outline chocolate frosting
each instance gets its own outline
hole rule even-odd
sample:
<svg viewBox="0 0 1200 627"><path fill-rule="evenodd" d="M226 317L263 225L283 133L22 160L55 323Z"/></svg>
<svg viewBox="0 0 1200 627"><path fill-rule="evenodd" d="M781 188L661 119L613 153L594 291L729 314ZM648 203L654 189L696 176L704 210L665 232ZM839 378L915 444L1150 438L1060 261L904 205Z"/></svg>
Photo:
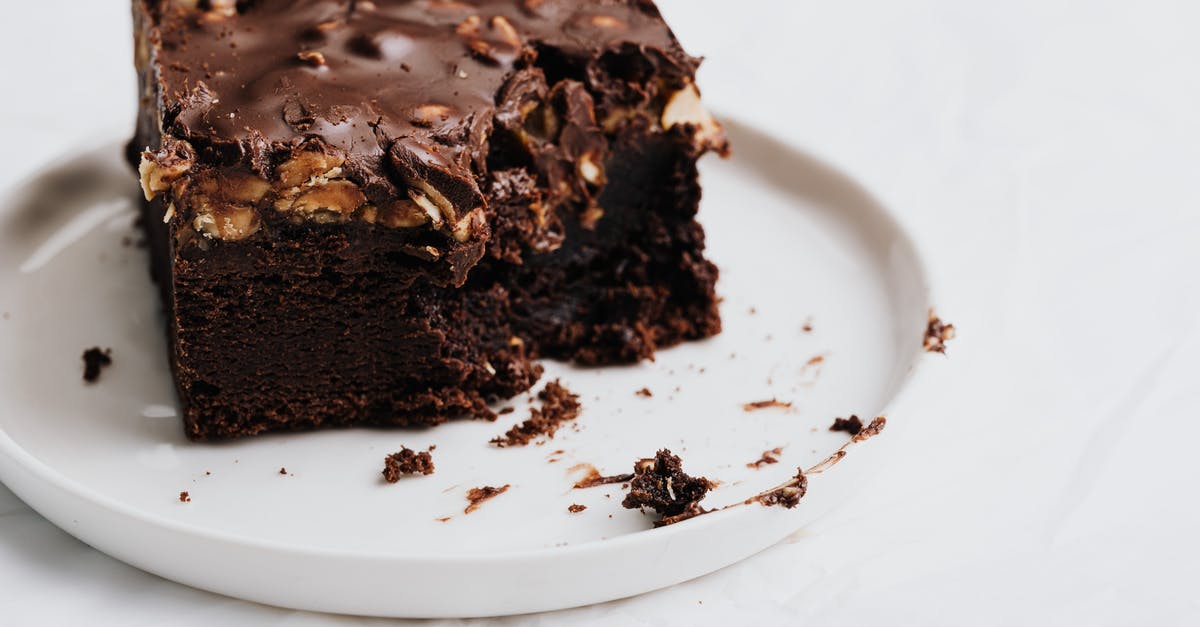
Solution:
<svg viewBox="0 0 1200 627"><path fill-rule="evenodd" d="M543 91L565 78L580 79L576 85L561 90L568 105L600 93L599 102L587 102L592 122L619 106L645 106L659 88L638 83L652 76L680 87L688 82L699 61L685 54L650 0L260 0L224 1L146 0L161 44L157 47L160 88L165 107L164 130L227 164L246 163L265 178L282 159L280 153L314 140L346 157L345 169L375 203L396 194L396 187L425 181L462 212L482 204L489 138L496 116L498 95L508 83L507 93ZM392 166L392 181L378 176L380 160Z"/></svg>

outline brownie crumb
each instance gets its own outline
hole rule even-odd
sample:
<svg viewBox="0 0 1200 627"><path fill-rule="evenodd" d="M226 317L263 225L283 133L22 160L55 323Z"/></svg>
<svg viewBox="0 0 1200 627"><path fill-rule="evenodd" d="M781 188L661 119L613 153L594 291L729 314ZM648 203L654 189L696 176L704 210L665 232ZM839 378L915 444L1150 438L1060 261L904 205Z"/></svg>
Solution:
<svg viewBox="0 0 1200 627"><path fill-rule="evenodd" d="M782 453L783 447L779 447L766 451L764 451L758 460L747 464L747 467L756 469L766 465L775 464L779 462L779 457Z"/></svg>
<svg viewBox="0 0 1200 627"><path fill-rule="evenodd" d="M635 391L635 395L646 398L654 397L652 391L645 387L644 387L636 392Z"/></svg>
<svg viewBox="0 0 1200 627"><path fill-rule="evenodd" d="M806 493L808 481L804 470L798 468L797 473L791 480L766 492L761 493L745 501L745 504L757 503L764 506L781 506L788 509L795 508Z"/></svg>
<svg viewBox="0 0 1200 627"><path fill-rule="evenodd" d="M111 349L101 349L97 347L87 349L83 352L82 357L84 364L83 380L88 383L94 383L99 379L102 369L112 364Z"/></svg>
<svg viewBox="0 0 1200 627"><path fill-rule="evenodd" d="M802 332L807 334L808 333L812 333L814 329L813 324L811 319L807 319L803 324L801 328Z"/></svg>
<svg viewBox="0 0 1200 627"><path fill-rule="evenodd" d="M886 426L887 420L885 416L879 416L874 419L864 428L858 433L854 435L853 442L858 443L866 440L880 434Z"/></svg>
<svg viewBox="0 0 1200 627"><path fill-rule="evenodd" d="M622 483L628 482L633 478L633 474L625 474L610 476L602 476L595 467L587 464L582 464L567 470L570 472L585 467L588 471L586 475L574 485L574 489L585 489L603 485Z"/></svg>
<svg viewBox="0 0 1200 627"><path fill-rule="evenodd" d="M929 314L929 318L923 343L924 350L928 352L933 352L945 354L946 348L945 343L956 337L956 330L954 325L943 322L932 309Z"/></svg>
<svg viewBox="0 0 1200 627"><path fill-rule="evenodd" d="M443 517L435 519L437 521L442 523L446 523L452 519L452 517L448 516L447 517Z"/></svg>
<svg viewBox="0 0 1200 627"><path fill-rule="evenodd" d="M563 386L558 379L547 385L537 396L541 403L541 407L530 408L530 418L524 422L511 428L505 435L492 439L491 444L501 448L512 446L525 446L540 435L552 439L559 428L565 423L573 420L579 416L582 407L578 401L579 397Z"/></svg>
<svg viewBox="0 0 1200 627"><path fill-rule="evenodd" d="M635 465L629 493L622 502L622 506L628 509L651 508L663 517L675 517L694 509L712 487L711 481L703 477L690 477L682 471L682 460L667 449L662 449L652 458L639 460Z"/></svg>
<svg viewBox="0 0 1200 627"><path fill-rule="evenodd" d="M285 467L281 467L278 472L278 474L283 475L287 475L287 472Z"/></svg>
<svg viewBox="0 0 1200 627"><path fill-rule="evenodd" d="M672 525L692 518L711 513L719 510L711 510L703 508L696 503L690 503L682 513L672 516L666 516L654 522L654 527L657 528Z"/></svg>
<svg viewBox="0 0 1200 627"><path fill-rule="evenodd" d="M829 431L834 432L842 431L848 433L852 436L856 436L863 430L864 426L860 418L856 415L852 415L847 419L840 418L836 418L833 424L830 426Z"/></svg>
<svg viewBox="0 0 1200 627"><path fill-rule="evenodd" d="M497 413L498 417L499 416L507 415L515 412L515 407L510 406L501 409Z"/></svg>
<svg viewBox="0 0 1200 627"><path fill-rule="evenodd" d="M179 492L179 501L182 503L187 503L191 502L191 498L189 492L185 491Z"/></svg>
<svg viewBox="0 0 1200 627"><path fill-rule="evenodd" d="M568 511L571 513L579 513L587 509L587 506L579 504L573 504L568 507Z"/></svg>
<svg viewBox="0 0 1200 627"><path fill-rule="evenodd" d="M431 454L427 451L417 452L403 446L400 451L389 455L385 460L385 467L382 472L383 476L388 483L397 483L403 476L416 474L429 475L434 473L434 465Z"/></svg>
<svg viewBox="0 0 1200 627"><path fill-rule="evenodd" d="M882 415L873 420L848 442L823 461L807 469L797 468L795 476L782 484L745 500L711 510L701 507L698 499L688 502L679 513L668 513L655 523L655 528L676 523L716 511L721 511L741 506L748 506L756 503L766 507L780 506L789 509L795 508L806 494L808 485L808 476L825 472L842 460L847 454L847 448L881 433L885 427L887 420ZM712 482L708 482L708 489L716 485ZM644 462L655 460L643 460L639 466Z"/></svg>
<svg viewBox="0 0 1200 627"><path fill-rule="evenodd" d="M742 406L744 411L749 412L765 409L772 408L789 409L793 407L793 403L781 401L774 399L746 403Z"/></svg>
<svg viewBox="0 0 1200 627"><path fill-rule="evenodd" d="M469 490L466 497L470 504L464 511L464 514L470 514L481 506L484 502L493 498L507 491L511 485L505 484L504 486L498 487L485 486L477 488L473 488Z"/></svg>

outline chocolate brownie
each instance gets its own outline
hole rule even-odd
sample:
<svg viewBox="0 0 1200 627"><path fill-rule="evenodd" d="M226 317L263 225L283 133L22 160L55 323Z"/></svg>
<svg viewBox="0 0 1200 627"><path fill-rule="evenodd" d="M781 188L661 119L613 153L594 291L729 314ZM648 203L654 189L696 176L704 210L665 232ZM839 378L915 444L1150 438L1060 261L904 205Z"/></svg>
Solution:
<svg viewBox="0 0 1200 627"><path fill-rule="evenodd" d="M386 457L385 464L382 474L387 483L397 483L404 475L429 475L434 473L435 469L431 453L427 451L417 452L403 446L401 450Z"/></svg>
<svg viewBox="0 0 1200 627"><path fill-rule="evenodd" d="M485 404L531 388L541 373L535 357L561 358L587 364L630 362L650 357L658 348L719 333L714 266L703 258L704 233L694 219L700 195L695 161L706 152L728 150L722 129L701 106L693 77L700 61L685 53L650 0L134 0L135 58L140 78L140 113L129 155L142 177L145 225L168 322L171 359L188 437L201 440L344 425L430 425L461 415L493 417Z"/></svg>
<svg viewBox="0 0 1200 627"><path fill-rule="evenodd" d="M858 435L863 430L864 426L861 420L856 414L844 419L839 417L835 419L834 423L829 427L829 431L834 432L842 431L854 436Z"/></svg>
<svg viewBox="0 0 1200 627"><path fill-rule="evenodd" d="M502 436L494 438L490 443L500 448L526 445L537 438L543 436L552 439L559 428L565 423L576 419L580 413L582 408L579 402L579 397L563 386L558 379L549 383L538 395L541 407L530 407L530 419L513 427Z"/></svg>
<svg viewBox="0 0 1200 627"><path fill-rule="evenodd" d="M662 449L652 458L639 460L635 465L633 476L630 482L630 492L622 502L622 506L629 509L644 508L648 507L665 517L678 516L690 510L699 512L698 504L706 495L713 485L706 477L691 477L682 471L682 460L667 449Z"/></svg>
<svg viewBox="0 0 1200 627"><path fill-rule="evenodd" d="M102 349L98 347L94 347L85 350L82 355L82 359L84 363L83 380L89 384L97 382L99 380L102 370L113 363L111 349Z"/></svg>

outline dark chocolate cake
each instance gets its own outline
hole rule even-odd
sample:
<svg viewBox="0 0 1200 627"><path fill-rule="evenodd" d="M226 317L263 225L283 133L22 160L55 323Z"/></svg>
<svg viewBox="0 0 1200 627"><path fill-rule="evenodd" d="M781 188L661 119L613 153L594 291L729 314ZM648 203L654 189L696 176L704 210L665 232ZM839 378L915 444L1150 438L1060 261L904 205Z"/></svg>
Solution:
<svg viewBox="0 0 1200 627"><path fill-rule="evenodd" d="M723 130L701 107L694 77L699 61L685 53L650 0L134 0L136 59L141 89L140 115L129 153L146 193L144 220L169 327L170 353L188 437L202 440L353 424L431 425L459 415L491 416L486 403L530 389L542 371L531 359L549 357L596 365L648 359L656 349L719 332L714 266L703 258L704 233L694 219L700 196L695 163L706 151L726 152Z"/></svg>

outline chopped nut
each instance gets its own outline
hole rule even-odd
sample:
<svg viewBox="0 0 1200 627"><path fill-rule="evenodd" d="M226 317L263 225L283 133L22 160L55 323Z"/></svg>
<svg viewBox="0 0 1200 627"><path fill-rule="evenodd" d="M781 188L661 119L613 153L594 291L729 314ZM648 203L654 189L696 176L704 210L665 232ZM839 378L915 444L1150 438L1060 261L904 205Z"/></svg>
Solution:
<svg viewBox="0 0 1200 627"><path fill-rule="evenodd" d="M590 231L594 231L598 223L603 217L605 213L603 209L597 206L591 206L583 212L580 218L580 224L582 228Z"/></svg>
<svg viewBox="0 0 1200 627"><path fill-rule="evenodd" d="M165 165L154 159L155 154L148 152L143 152L139 166L141 185L146 200L152 200L159 194L170 189L172 183L191 170L193 163L190 159L176 159Z"/></svg>
<svg viewBox="0 0 1200 627"><path fill-rule="evenodd" d="M579 158L577 166L580 175L587 183L598 187L604 185L604 172L601 166L597 164L592 154L588 153Z"/></svg>
<svg viewBox="0 0 1200 627"><path fill-rule="evenodd" d="M413 202L421 208L428 215L429 219L435 227L441 225L444 220L442 213L435 203L427 196L420 191L410 188L408 193Z"/></svg>
<svg viewBox="0 0 1200 627"><path fill-rule="evenodd" d="M643 116L642 112L636 109L630 108L618 108L610 112L601 123L601 126L605 132L611 134L616 132L624 122Z"/></svg>
<svg viewBox="0 0 1200 627"><path fill-rule="evenodd" d="M522 40L517 30L508 19L502 16L494 16L491 21L491 27L498 35L503 42L515 50L522 46Z"/></svg>
<svg viewBox="0 0 1200 627"><path fill-rule="evenodd" d="M238 241L246 238L257 232L261 225L258 215L252 208L244 206L223 206L219 213L206 212L196 215L192 223L193 228L207 237L230 241Z"/></svg>
<svg viewBox="0 0 1200 627"><path fill-rule="evenodd" d="M329 178L337 176L340 172L333 172L344 163L344 158L316 151L306 150L294 154L292 158L276 168L276 175L284 188L293 188L312 183L318 178Z"/></svg>
<svg viewBox="0 0 1200 627"><path fill-rule="evenodd" d="M419 126L428 127L432 126L438 122L446 122L451 116L453 111L449 106L437 104L427 104L415 108L411 117L412 123Z"/></svg>
<svg viewBox="0 0 1200 627"><path fill-rule="evenodd" d="M219 14L225 17L232 17L237 15L237 4L236 0L208 0L207 4L210 12Z"/></svg>
<svg viewBox="0 0 1200 627"><path fill-rule="evenodd" d="M310 51L306 50L298 53L297 56L301 61L313 67L323 67L327 64L324 55L318 51Z"/></svg>
<svg viewBox="0 0 1200 627"><path fill-rule="evenodd" d="M954 325L946 323L937 316L935 311L931 310L929 313L928 322L925 335L923 341L923 347L925 351L945 354L946 350L946 343L956 337L956 330Z"/></svg>
<svg viewBox="0 0 1200 627"><path fill-rule="evenodd" d="M425 181L411 178L408 182L410 186L409 191L409 196L428 213L435 224L440 224L443 219L454 223L458 223L458 214L453 205L441 192ZM431 205L435 210L430 210Z"/></svg>
<svg viewBox="0 0 1200 627"><path fill-rule="evenodd" d="M256 233L262 225L254 206L262 200L270 189L270 183L252 173L230 169L205 171L193 176L188 184L177 187L174 193L183 200L193 217L190 224L194 230L206 237L233 241L242 240ZM175 213L172 205L163 221L168 221Z"/></svg>
<svg viewBox="0 0 1200 627"><path fill-rule="evenodd" d="M481 32L482 20L479 15L471 15L462 22L456 27L455 31L459 36L468 37L478 36Z"/></svg>
<svg viewBox="0 0 1200 627"><path fill-rule="evenodd" d="M591 18L591 23L596 26L601 28L622 29L626 28L627 24L622 20L614 16L602 15L596 15Z"/></svg>
<svg viewBox="0 0 1200 627"><path fill-rule="evenodd" d="M359 208L356 213L356 218L368 224L375 224L378 220L378 209L374 205L368 204Z"/></svg>
<svg viewBox="0 0 1200 627"><path fill-rule="evenodd" d="M465 45L471 54L480 60L490 63L495 63L499 60L495 56L496 43L500 44L510 52L515 52L521 48L522 40L516 29L508 19L502 16L495 16L489 21L490 29L495 36L490 40L484 37L483 21L479 15L471 15L458 25L455 30L458 35L463 38Z"/></svg>
<svg viewBox="0 0 1200 627"><path fill-rule="evenodd" d="M493 51L492 45L481 39L471 39L466 42L467 49L475 56L483 60L491 61L495 61L493 55Z"/></svg>
<svg viewBox="0 0 1200 627"><path fill-rule="evenodd" d="M460 242L464 242L469 239L472 232L483 227L485 220L481 207L472 211L456 223L453 229L453 236L456 241Z"/></svg>
<svg viewBox="0 0 1200 627"><path fill-rule="evenodd" d="M342 179L336 179L309 189L298 196L288 206L288 210L296 213L305 214L321 222L345 221L356 210L367 202L366 197L355 183Z"/></svg>
<svg viewBox="0 0 1200 627"><path fill-rule="evenodd" d="M232 169L226 170L205 172L193 177L194 191L184 193L189 199L189 205L200 211L211 211L215 208L219 208L226 203L252 205L262 200L270 189L269 182L251 173Z"/></svg>
<svg viewBox="0 0 1200 627"><path fill-rule="evenodd" d="M669 130L677 125L693 125L696 130L696 139L700 144L709 147L716 148L725 147L724 130L721 126L702 105L699 92L693 84L674 93L668 101L662 114L661 123L664 130Z"/></svg>
<svg viewBox="0 0 1200 627"><path fill-rule="evenodd" d="M414 201L406 199L399 199L385 206L378 214L378 223L391 228L410 228L427 224L431 218L427 211Z"/></svg>

